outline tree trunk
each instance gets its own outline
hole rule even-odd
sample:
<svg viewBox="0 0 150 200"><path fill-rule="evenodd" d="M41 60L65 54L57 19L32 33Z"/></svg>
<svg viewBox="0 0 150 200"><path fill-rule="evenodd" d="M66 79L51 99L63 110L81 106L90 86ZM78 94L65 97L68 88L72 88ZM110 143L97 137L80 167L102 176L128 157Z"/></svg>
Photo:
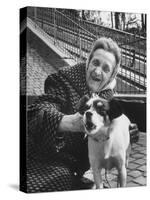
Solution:
<svg viewBox="0 0 150 200"><path fill-rule="evenodd" d="M120 28L120 19L119 21L120 13L119 12L115 12L115 28L118 29Z"/></svg>
<svg viewBox="0 0 150 200"><path fill-rule="evenodd" d="M86 20L85 13L83 9L81 13L82 13L82 20Z"/></svg>
<svg viewBox="0 0 150 200"><path fill-rule="evenodd" d="M111 12L111 20L112 28L114 28L113 19L113 12Z"/></svg>
<svg viewBox="0 0 150 200"><path fill-rule="evenodd" d="M142 27L142 32L144 32L144 26L145 28L144 21L144 14L141 14Z"/></svg>
<svg viewBox="0 0 150 200"><path fill-rule="evenodd" d="M143 33L145 30L146 32L146 14L141 14L142 28Z"/></svg>
<svg viewBox="0 0 150 200"><path fill-rule="evenodd" d="M125 24L126 22L125 13L122 13L121 18L122 16L122 26L123 24L122 29L123 30L125 30Z"/></svg>

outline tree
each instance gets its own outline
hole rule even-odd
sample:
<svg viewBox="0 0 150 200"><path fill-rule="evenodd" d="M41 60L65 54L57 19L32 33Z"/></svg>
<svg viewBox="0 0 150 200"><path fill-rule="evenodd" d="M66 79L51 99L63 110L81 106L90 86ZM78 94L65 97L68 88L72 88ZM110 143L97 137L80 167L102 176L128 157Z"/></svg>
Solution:
<svg viewBox="0 0 150 200"><path fill-rule="evenodd" d="M111 20L112 28L114 28L113 17L113 12L111 12Z"/></svg>
<svg viewBox="0 0 150 200"><path fill-rule="evenodd" d="M141 18L142 26L142 32L145 33L146 31L146 14L141 14Z"/></svg>
<svg viewBox="0 0 150 200"><path fill-rule="evenodd" d="M86 20L85 11L83 9L81 13L82 17L82 20Z"/></svg>
<svg viewBox="0 0 150 200"><path fill-rule="evenodd" d="M119 12L115 12L114 17L115 15L115 27L116 29L120 29L120 13Z"/></svg>
<svg viewBox="0 0 150 200"><path fill-rule="evenodd" d="M125 30L126 19L125 14L126 13L121 13L122 25L122 30Z"/></svg>

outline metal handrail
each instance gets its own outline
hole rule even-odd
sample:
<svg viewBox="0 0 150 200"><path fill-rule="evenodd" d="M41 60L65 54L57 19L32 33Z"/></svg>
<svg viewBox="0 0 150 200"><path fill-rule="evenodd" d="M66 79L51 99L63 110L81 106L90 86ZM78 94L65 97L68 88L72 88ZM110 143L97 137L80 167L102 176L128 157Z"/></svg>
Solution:
<svg viewBox="0 0 150 200"><path fill-rule="evenodd" d="M75 20L61 12L56 9L51 9L45 10L48 8L41 8L42 10L36 10L36 22L45 32L53 38L54 44L61 47L67 55L71 56L77 62L85 61L92 44L97 37L96 35L86 29L83 25L81 21L77 19ZM126 41L126 43L119 41L119 46L122 45L122 58L121 69L118 75L118 79L120 79L121 88L120 92L131 93L146 93L146 55L142 53L138 44L139 40L141 42L143 41L143 37L136 37L135 38L133 34L125 33L132 36L132 38L123 38L123 41ZM35 17L33 15L34 12L32 10L32 14L30 17L35 21ZM95 25L98 26L108 30L108 28L99 25ZM136 49L134 49L134 45L136 42ZM145 39L142 45L145 45ZM132 48L129 46L132 42ZM119 38L122 39L122 34ZM91 31L94 28L92 27ZM91 22L86 22L89 23ZM117 30L112 30L115 31Z"/></svg>

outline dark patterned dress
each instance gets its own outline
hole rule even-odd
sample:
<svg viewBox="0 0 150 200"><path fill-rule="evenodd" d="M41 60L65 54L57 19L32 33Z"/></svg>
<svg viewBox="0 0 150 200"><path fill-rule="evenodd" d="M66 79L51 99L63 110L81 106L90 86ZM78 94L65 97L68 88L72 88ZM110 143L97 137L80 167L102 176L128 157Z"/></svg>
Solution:
<svg viewBox="0 0 150 200"><path fill-rule="evenodd" d="M28 107L28 123L27 146L27 183L26 188L27 192L39 192L58 191L73 190L75 177L81 177L85 171L89 169L87 138L84 137L84 133L75 133L71 132L59 133L57 131L59 123L64 115L69 114L77 113L77 104L82 96L90 94L86 84L85 69L85 63L81 63L72 67L67 67L62 69L57 73L48 76L45 82L45 95L40 96L37 102ZM100 96L107 99L111 98L113 94L112 90L108 89L100 93Z"/></svg>

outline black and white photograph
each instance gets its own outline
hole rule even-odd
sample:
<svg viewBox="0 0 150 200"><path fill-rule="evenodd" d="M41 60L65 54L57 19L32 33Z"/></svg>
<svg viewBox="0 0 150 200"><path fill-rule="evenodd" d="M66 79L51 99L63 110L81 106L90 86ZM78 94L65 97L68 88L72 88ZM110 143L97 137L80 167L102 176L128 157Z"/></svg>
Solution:
<svg viewBox="0 0 150 200"><path fill-rule="evenodd" d="M110 11L101 10L100 7L95 10L66 8L29 6L20 9L20 184L19 188L22 192L29 193L56 192L87 190L101 190L105 189L110 193L109 189L130 188L147 186L147 133L146 125L147 81L147 14L138 12Z"/></svg>

